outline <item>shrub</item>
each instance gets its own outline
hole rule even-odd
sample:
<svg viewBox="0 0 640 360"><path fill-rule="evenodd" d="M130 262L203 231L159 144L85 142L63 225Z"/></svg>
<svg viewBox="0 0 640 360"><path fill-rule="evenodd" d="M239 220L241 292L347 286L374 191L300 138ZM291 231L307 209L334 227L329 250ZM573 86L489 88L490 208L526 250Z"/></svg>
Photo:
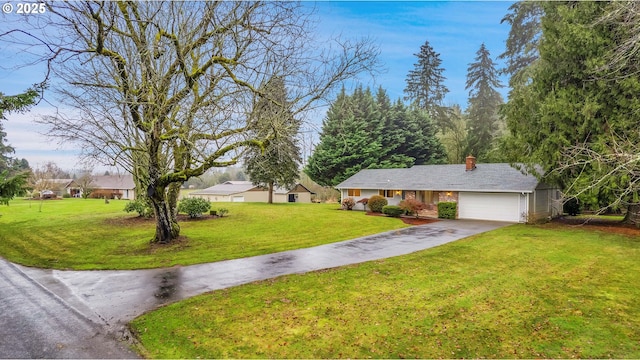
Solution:
<svg viewBox="0 0 640 360"><path fill-rule="evenodd" d="M442 202L438 203L438 218L447 219L455 219L456 217L457 203L455 202Z"/></svg>
<svg viewBox="0 0 640 360"><path fill-rule="evenodd" d="M91 192L88 197L94 199L102 199L104 198L109 199L113 199L117 198L121 196L120 192L116 190L103 189L99 189Z"/></svg>
<svg viewBox="0 0 640 360"><path fill-rule="evenodd" d="M359 200L358 199L357 203L363 204L363 208L366 210L367 205L369 200L368 198L363 198Z"/></svg>
<svg viewBox="0 0 640 360"><path fill-rule="evenodd" d="M577 199L575 198L571 198L563 204L563 212L568 214L571 216L575 216L579 214L581 210L580 204L579 204Z"/></svg>
<svg viewBox="0 0 640 360"><path fill-rule="evenodd" d="M399 217L406 211L399 206L391 205L385 205L387 206L383 206L382 211L385 215L393 217Z"/></svg>
<svg viewBox="0 0 640 360"><path fill-rule="evenodd" d="M63 193L62 197L65 199L71 198L71 194L67 193Z"/></svg>
<svg viewBox="0 0 640 360"><path fill-rule="evenodd" d="M368 203L369 209L373 212L381 213L384 206L388 205L388 201L383 197L379 195L375 195L371 197L370 196Z"/></svg>
<svg viewBox="0 0 640 360"><path fill-rule="evenodd" d="M206 212L210 209L211 205L209 201L205 199L201 198L187 198L179 202L178 208L178 212L184 213L188 214L190 218L195 218Z"/></svg>
<svg viewBox="0 0 640 360"><path fill-rule="evenodd" d="M150 218L153 214L153 210L148 204L143 201L138 200L128 202L125 206L124 211L128 213L131 212L137 212L140 217Z"/></svg>
<svg viewBox="0 0 640 360"><path fill-rule="evenodd" d="M345 198L342 202L342 205L343 209L350 210L352 210L356 203L354 199L351 197L347 197L349 198Z"/></svg>
<svg viewBox="0 0 640 360"><path fill-rule="evenodd" d="M418 200L414 199L407 199L405 200L404 200L399 203L399 207L404 210L407 214L411 214L415 215L416 219L418 216L420 211L426 209L426 205Z"/></svg>
<svg viewBox="0 0 640 360"><path fill-rule="evenodd" d="M228 209L224 208L219 208L217 211L217 212L220 217L224 217L229 211Z"/></svg>

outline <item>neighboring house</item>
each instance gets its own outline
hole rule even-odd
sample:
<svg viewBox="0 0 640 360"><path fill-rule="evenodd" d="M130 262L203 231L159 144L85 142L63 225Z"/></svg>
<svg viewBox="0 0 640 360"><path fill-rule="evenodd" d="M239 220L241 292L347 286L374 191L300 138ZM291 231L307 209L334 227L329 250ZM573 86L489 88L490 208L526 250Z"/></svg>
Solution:
<svg viewBox="0 0 640 360"><path fill-rule="evenodd" d="M133 200L135 199L135 185L133 180L133 176L129 174L123 175L113 175L93 176L90 187L93 189L91 197L103 197Z"/></svg>
<svg viewBox="0 0 640 360"><path fill-rule="evenodd" d="M562 209L559 190L555 187L539 182L537 178L530 174L525 174L505 163L483 164L476 164L476 159L471 156L466 158L466 164L446 165L423 165L400 169L365 169L347 179L336 187L341 193L342 198L353 197L356 201L376 195L381 195L387 198L389 205L396 205L403 199L415 198L426 204L431 211L435 210L438 202L457 202L457 218L462 219L473 219L515 222L526 222L559 215Z"/></svg>
<svg viewBox="0 0 640 360"><path fill-rule="evenodd" d="M203 198L213 202L268 202L268 189L260 186L255 185L249 181L229 181L201 190L194 191L188 194L188 197ZM297 202L304 203L310 203L312 192L300 184L296 184L292 189L274 188L273 203Z"/></svg>
<svg viewBox="0 0 640 360"><path fill-rule="evenodd" d="M77 191L73 184L74 179L42 179L37 182L36 187L41 190L49 190L54 192L57 197L62 197L66 193L71 195L75 194L71 191Z"/></svg>

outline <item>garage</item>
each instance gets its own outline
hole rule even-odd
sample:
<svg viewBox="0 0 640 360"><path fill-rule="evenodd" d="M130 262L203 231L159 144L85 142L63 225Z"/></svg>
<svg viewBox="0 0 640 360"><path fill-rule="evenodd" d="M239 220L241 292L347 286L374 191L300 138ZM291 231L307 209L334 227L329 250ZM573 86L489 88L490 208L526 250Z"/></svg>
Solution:
<svg viewBox="0 0 640 360"><path fill-rule="evenodd" d="M522 201L520 200L521 196L519 193L493 193L471 192L460 192L458 202L458 217L461 219L468 219L489 220L515 222L519 222L521 215L521 205L524 212L526 208L525 203L526 197L522 195Z"/></svg>

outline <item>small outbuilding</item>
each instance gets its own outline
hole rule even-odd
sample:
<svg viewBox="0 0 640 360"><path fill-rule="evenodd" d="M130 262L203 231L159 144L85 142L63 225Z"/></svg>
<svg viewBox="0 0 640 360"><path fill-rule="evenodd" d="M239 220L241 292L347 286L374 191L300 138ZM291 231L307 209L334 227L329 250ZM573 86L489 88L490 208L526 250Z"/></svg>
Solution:
<svg viewBox="0 0 640 360"><path fill-rule="evenodd" d="M384 196L390 205L396 205L404 199L416 199L426 204L428 209L435 215L438 202L457 202L457 218L517 222L523 223L561 215L562 207L559 188L540 182L534 175L523 172L506 163L476 164L476 158L468 156L465 164L445 165L423 165L400 169L363 169L337 186L342 198L352 197L356 201L376 195ZM359 204L360 209L364 209L363 205Z"/></svg>
<svg viewBox="0 0 640 360"><path fill-rule="evenodd" d="M202 198L212 202L268 202L269 192L267 188L256 185L249 181L229 181L201 190L194 191L188 194L188 197ZM293 188L287 189L278 187L274 188L273 199L273 203L310 203L312 192L301 184L296 184Z"/></svg>

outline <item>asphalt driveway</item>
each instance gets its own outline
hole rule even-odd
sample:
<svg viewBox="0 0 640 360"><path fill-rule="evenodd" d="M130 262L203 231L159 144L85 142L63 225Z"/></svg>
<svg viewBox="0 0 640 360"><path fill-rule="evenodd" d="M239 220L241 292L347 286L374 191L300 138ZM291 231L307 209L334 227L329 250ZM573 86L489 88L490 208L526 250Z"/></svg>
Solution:
<svg viewBox="0 0 640 360"><path fill-rule="evenodd" d="M342 242L266 255L220 262L161 269L122 271L67 271L35 269L12 264L0 259L0 340L0 357L30 358L35 357L59 358L63 357L102 358L135 356L113 340L127 322L140 315L159 306L211 291L294 273L302 273L402 255L426 249L508 225L510 223L464 220L444 221L392 231ZM59 323L70 329L79 328L97 343L110 344L103 353L97 346L81 347L87 340L71 333L67 334L54 329L40 335L36 322ZM43 304L30 304L30 294L39 294ZM16 333L14 337L4 338L5 332ZM64 320L69 318L74 319L74 323ZM40 316L32 315L40 310Z"/></svg>

